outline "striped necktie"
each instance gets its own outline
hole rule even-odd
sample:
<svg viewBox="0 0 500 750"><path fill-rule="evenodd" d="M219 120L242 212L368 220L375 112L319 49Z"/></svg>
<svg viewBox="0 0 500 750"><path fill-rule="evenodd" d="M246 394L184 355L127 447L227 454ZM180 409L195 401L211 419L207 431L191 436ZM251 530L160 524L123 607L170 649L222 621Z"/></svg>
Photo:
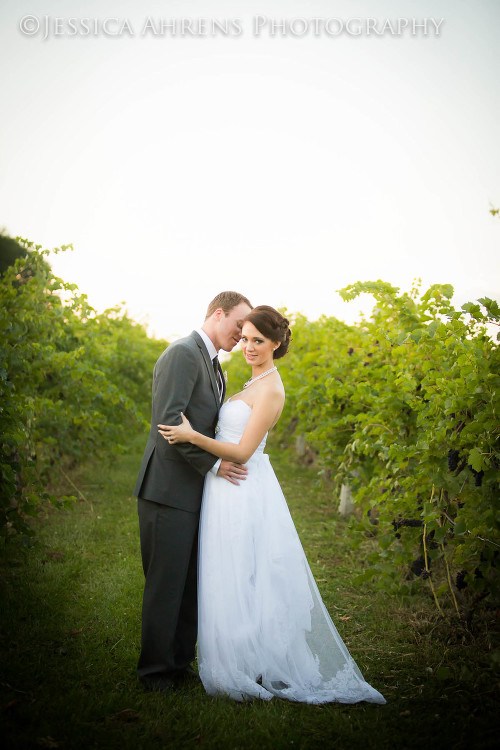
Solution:
<svg viewBox="0 0 500 750"><path fill-rule="evenodd" d="M223 391L223 383L221 370L217 354L212 361L218 389L220 402L222 401Z"/></svg>

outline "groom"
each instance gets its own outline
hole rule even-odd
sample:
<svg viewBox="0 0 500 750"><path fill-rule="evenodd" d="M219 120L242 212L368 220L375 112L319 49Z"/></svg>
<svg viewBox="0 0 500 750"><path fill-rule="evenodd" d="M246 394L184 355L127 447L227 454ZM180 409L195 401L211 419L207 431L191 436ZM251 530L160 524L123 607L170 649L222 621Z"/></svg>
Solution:
<svg viewBox="0 0 500 750"><path fill-rule="evenodd" d="M171 344L158 359L153 375L152 413L151 428L134 493L138 498L138 508L142 559L145 578L142 615L142 639L138 670L139 680L150 690L172 690L180 680L194 674L189 664L194 659L197 634L197 560L199 516L205 475L209 470L235 484L244 479L247 472L246 466L219 459L187 442L171 445L158 433L158 424L179 424L181 411L198 431L213 438L220 408L225 396L225 385L217 355L219 348L230 352L241 338L242 320L253 309L247 298L237 292L222 292L210 303L203 326L186 337Z"/></svg>

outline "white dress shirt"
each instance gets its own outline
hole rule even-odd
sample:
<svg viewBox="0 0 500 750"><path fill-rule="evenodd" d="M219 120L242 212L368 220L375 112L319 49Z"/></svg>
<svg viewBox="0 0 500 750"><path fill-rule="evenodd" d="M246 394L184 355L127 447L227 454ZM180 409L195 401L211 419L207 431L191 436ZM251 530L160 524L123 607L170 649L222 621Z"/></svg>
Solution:
<svg viewBox="0 0 500 750"><path fill-rule="evenodd" d="M205 345L210 358L213 362L214 357L218 355L218 351L216 350L215 346L210 338L206 332L201 328L200 329L196 329L196 333L198 333L202 339Z"/></svg>
<svg viewBox="0 0 500 750"><path fill-rule="evenodd" d="M213 358L219 355L215 347L215 346L210 338L204 330L200 328L195 330L200 336L204 343L210 358L213 362ZM222 459L218 458L215 464L210 470L214 475L217 475Z"/></svg>

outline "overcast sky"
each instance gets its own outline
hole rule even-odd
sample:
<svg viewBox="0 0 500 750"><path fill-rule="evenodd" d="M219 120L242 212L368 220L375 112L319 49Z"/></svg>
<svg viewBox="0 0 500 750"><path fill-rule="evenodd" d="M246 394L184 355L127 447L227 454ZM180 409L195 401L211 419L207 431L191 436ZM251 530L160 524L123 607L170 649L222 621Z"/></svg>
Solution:
<svg viewBox="0 0 500 750"><path fill-rule="evenodd" d="M281 305L315 318L324 313L352 322L371 302L344 304L335 290L358 280L382 279L408 290L416 276L425 283L453 283L456 305L485 295L500 298L500 221L489 213L490 206L500 206L500 3L496 0L371 0L281 0L252 1L150 0L137 1L3 0L0 9L1 88L0 227L49 247L73 242L75 251L53 259L55 272L78 285L100 311L124 300L132 317L149 323L150 332L167 338L188 332L202 321L207 303L221 289L241 290L255 304Z"/></svg>

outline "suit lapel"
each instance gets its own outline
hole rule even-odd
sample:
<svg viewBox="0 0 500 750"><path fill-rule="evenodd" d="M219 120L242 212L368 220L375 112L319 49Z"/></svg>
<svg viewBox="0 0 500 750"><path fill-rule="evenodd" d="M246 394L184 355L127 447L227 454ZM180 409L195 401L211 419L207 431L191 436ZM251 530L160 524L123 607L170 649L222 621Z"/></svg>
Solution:
<svg viewBox="0 0 500 750"><path fill-rule="evenodd" d="M197 343L202 355L209 374L211 384L214 397L216 402L217 408L219 410L221 405L213 364L203 341L197 332L193 330L192 335L195 339Z"/></svg>

